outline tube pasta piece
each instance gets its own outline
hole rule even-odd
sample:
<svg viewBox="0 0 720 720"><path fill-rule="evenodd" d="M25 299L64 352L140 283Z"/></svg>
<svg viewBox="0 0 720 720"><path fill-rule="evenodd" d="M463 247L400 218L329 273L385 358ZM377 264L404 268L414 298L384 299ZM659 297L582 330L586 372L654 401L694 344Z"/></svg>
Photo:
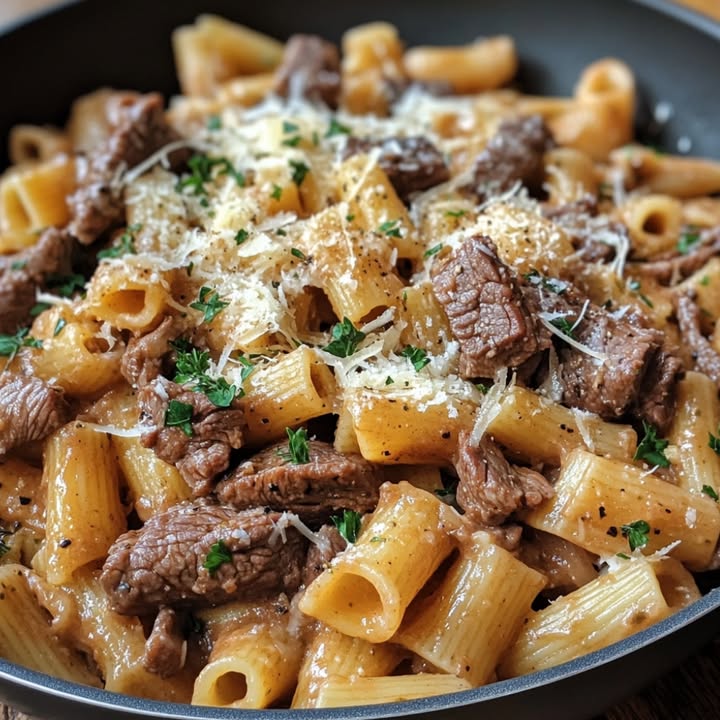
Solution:
<svg viewBox="0 0 720 720"><path fill-rule="evenodd" d="M11 662L73 682L99 687L99 679L88 667L86 661L80 653L60 642L50 625L45 612L39 605L28 584L27 576L31 571L19 564L0 565L0 656Z"/></svg>
<svg viewBox="0 0 720 720"><path fill-rule="evenodd" d="M45 489L41 486L42 474L41 470L20 459L6 456L0 462L0 507L2 507L2 520L10 524L18 523L24 528L28 528L34 536L39 538L44 535L45 521Z"/></svg>
<svg viewBox="0 0 720 720"><path fill-rule="evenodd" d="M168 306L169 293L158 276L149 269L134 270L113 264L99 267L89 283L85 308L87 313L101 322L107 322L114 328L144 332L148 331L162 319Z"/></svg>
<svg viewBox="0 0 720 720"><path fill-rule="evenodd" d="M535 597L545 584L543 576L520 561L507 551L493 544L481 533L477 533L470 544L462 546L459 555L440 584L429 596L417 598L407 611L400 628L393 639L441 670L466 680L474 687L490 682L500 657L516 637Z"/></svg>
<svg viewBox="0 0 720 720"><path fill-rule="evenodd" d="M678 200L667 195L651 194L631 199L621 210L621 216L629 231L632 243L632 251L634 257L646 259L661 253L675 250L682 226L682 205Z"/></svg>
<svg viewBox="0 0 720 720"><path fill-rule="evenodd" d="M291 691L296 681L302 658L302 645L299 639L288 627L288 613L262 622L246 623L221 633L215 641L208 662L195 680L192 703L198 705L252 709L268 708Z"/></svg>
<svg viewBox="0 0 720 720"><path fill-rule="evenodd" d="M47 510L45 552L48 582L59 584L69 581L74 571L94 560L104 558L113 542L126 528L125 514L120 502L117 469L108 437L74 420L55 432L46 443L43 480L47 485Z"/></svg>
<svg viewBox="0 0 720 720"><path fill-rule="evenodd" d="M476 406L468 399L451 395L429 382L417 385L410 394L404 390L374 390L363 388L345 389L343 412L349 414L361 454L369 461L387 464L405 463L410 464L438 463L442 464L451 460L455 451L460 430L471 430Z"/></svg>
<svg viewBox="0 0 720 720"><path fill-rule="evenodd" d="M80 634L103 675L105 689L112 692L125 693L156 700L176 702L189 702L192 688L192 676L184 670L170 678L163 678L144 669L142 659L145 652L145 637L141 621L138 617L121 615L111 611L108 598L98 579L98 572L84 568L76 572L65 588L74 596L79 614Z"/></svg>
<svg viewBox="0 0 720 720"><path fill-rule="evenodd" d="M678 475L678 485L688 491L702 493L704 488L710 488L717 492L720 487L720 457L709 444L708 437L718 435L718 427L720 423L720 410L715 383L702 373L689 371L678 384L678 406L668 436L669 441L677 448L676 470Z"/></svg>
<svg viewBox="0 0 720 720"><path fill-rule="evenodd" d="M499 676L505 678L525 674L557 665L609 645L643 629L667 616L670 610L655 572L655 566L663 561L650 562L641 558L617 561L617 567L575 591L558 599L544 609L529 615L516 642L500 665Z"/></svg>
<svg viewBox="0 0 720 720"><path fill-rule="evenodd" d="M374 644L360 638L349 637L321 623L317 623L306 649L291 707L296 708L307 708L316 707L317 697L326 679L331 676L349 679L390 675L407 653L402 648L392 643Z"/></svg>
<svg viewBox="0 0 720 720"><path fill-rule="evenodd" d="M545 154L544 163L546 174L544 185L548 193L550 203L557 205L579 201L589 193L596 196L598 189L598 182L595 167L591 158L585 153L574 148L562 147L552 149Z"/></svg>
<svg viewBox="0 0 720 720"><path fill-rule="evenodd" d="M420 673L415 675L398 675L386 677L367 677L348 679L332 676L325 681L319 691L315 707L320 708L341 707L363 704L376 704L387 703L459 692L470 689L470 685L467 681L450 675Z"/></svg>
<svg viewBox="0 0 720 720"><path fill-rule="evenodd" d="M555 496L523 516L524 521L532 527L560 536L598 555L628 552L628 540L624 537L622 528L640 520L647 522L650 528L643 552L653 552L680 540L669 553L695 571L706 568L712 558L720 533L720 510L712 499L676 486L619 460L602 458L581 449L574 449L565 459L555 486Z"/></svg>
<svg viewBox="0 0 720 720"><path fill-rule="evenodd" d="M431 283L426 282L418 285L414 285L402 290L397 299L397 307L399 307L398 319L406 324L401 333L400 341L404 344L422 348L433 354L441 354L445 351L448 341L452 339L452 334L447 316L443 307L439 302L433 291Z"/></svg>
<svg viewBox="0 0 720 720"><path fill-rule="evenodd" d="M498 414L489 422L488 432L514 455L529 463L544 462L554 465L559 465L567 453L576 448L586 448L599 455L629 460L633 457L637 444L636 432L630 426L606 422L596 415L567 408L557 403L548 400L528 389L515 385L506 390L500 398Z"/></svg>
<svg viewBox="0 0 720 720"><path fill-rule="evenodd" d="M450 84L454 92L462 94L492 90L506 84L515 76L518 66L518 58L512 38L503 35L479 40L468 45L455 47L440 47L422 46L409 49L405 54L403 59L406 72L413 81L429 83L445 82Z"/></svg>
<svg viewBox="0 0 720 720"><path fill-rule="evenodd" d="M180 27L173 32L172 41L179 81L184 95L211 96L219 84L236 76L257 74L271 70L281 62L284 44L264 34L214 15L201 15L194 25Z"/></svg>
<svg viewBox="0 0 720 720"><path fill-rule="evenodd" d="M388 641L397 630L409 603L452 549L453 541L449 533L460 528L461 517L435 497L402 481L396 485L386 483L382 486L378 506L356 542L335 558L331 565L307 589L299 604L301 610L345 634L377 643Z"/></svg>
<svg viewBox="0 0 720 720"><path fill-rule="evenodd" d="M70 142L66 133L56 128L48 126L24 125L16 125L10 130L9 145L9 153L11 162L16 165L37 162L48 162L58 155L70 153L71 148Z"/></svg>
<svg viewBox="0 0 720 720"><path fill-rule="evenodd" d="M626 184L631 188L642 187L653 193L667 194L680 198L691 198L720 192L720 163L714 161L688 157L661 154L651 149L636 145L616 149L610 156L611 163L624 171Z"/></svg>
<svg viewBox="0 0 720 720"><path fill-rule="evenodd" d="M66 198L74 189L74 162L65 154L43 163L20 167L5 174L0 182L0 253L17 251L35 244L39 236L37 232L49 226L62 226L70 219Z"/></svg>
<svg viewBox="0 0 720 720"><path fill-rule="evenodd" d="M243 400L243 408L248 425L245 435L247 444L263 445L285 437L287 427L295 427L304 424L307 420L332 412L336 390L334 378L329 368L320 360L312 349L306 346L301 346L295 350L254 369L245 382L244 386L246 394Z"/></svg>

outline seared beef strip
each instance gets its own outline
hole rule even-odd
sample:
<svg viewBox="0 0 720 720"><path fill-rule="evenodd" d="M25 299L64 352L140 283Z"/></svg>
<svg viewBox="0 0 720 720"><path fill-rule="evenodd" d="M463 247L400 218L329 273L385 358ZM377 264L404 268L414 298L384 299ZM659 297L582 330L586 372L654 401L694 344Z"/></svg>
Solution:
<svg viewBox="0 0 720 720"><path fill-rule="evenodd" d="M357 454L340 454L330 444L310 439L308 443L310 462L298 465L285 458L289 447L287 441L267 447L243 463L227 477L218 483L215 492L220 501L240 509L263 506L276 510L287 510L296 514L307 524L319 524L328 520L333 513L346 509L364 513L374 509L378 500L379 488L383 481L381 471Z"/></svg>
<svg viewBox="0 0 720 720"><path fill-rule="evenodd" d="M348 544L344 537L340 533L334 525L324 525L317 531L317 535L324 541L323 545L312 543L309 548L305 565L303 569L303 585L306 587L318 576L323 572L335 556L347 548Z"/></svg>
<svg viewBox="0 0 720 720"><path fill-rule="evenodd" d="M399 196L406 204L413 193L431 188L449 179L449 172L443 156L435 146L423 136L393 137L378 141L350 136L347 140L343 153L343 159L362 153L367 153L374 148L381 148L378 163L385 173Z"/></svg>
<svg viewBox="0 0 720 720"><path fill-rule="evenodd" d="M129 92L119 92L111 95L108 101L106 111L110 133L105 143L85 157L79 156L76 163L78 188L68 199L72 218L67 230L83 244L90 244L111 227L122 224L124 219L124 205L121 187L113 183L122 170L132 168L166 145L179 139L179 135L170 126L165 117L162 97L155 93L143 95ZM187 155L183 152L171 156L171 160L179 161Z"/></svg>
<svg viewBox="0 0 720 720"><path fill-rule="evenodd" d="M156 379L161 373L163 357L171 350L170 342L178 337L182 332L181 321L177 318L168 315L156 329L142 336L131 338L128 343L121 364L121 373L128 383L134 387L141 387Z"/></svg>
<svg viewBox="0 0 720 720"><path fill-rule="evenodd" d="M534 115L507 119L502 122L497 131L477 158L473 171L473 179L470 188L482 203L492 197L508 191L519 181L535 195L540 191L544 177L543 155L555 145L552 136L540 115Z"/></svg>
<svg viewBox="0 0 720 720"><path fill-rule="evenodd" d="M183 614L176 613L174 609L167 607L161 607L155 619L151 633L145 644L145 652L142 659L143 666L146 670L163 678L171 677L182 669L185 659L185 651L184 647L186 640L183 630L184 618Z"/></svg>
<svg viewBox="0 0 720 720"><path fill-rule="evenodd" d="M460 372L463 377L492 377L497 369L508 366L517 367L540 351L550 346L550 334L534 317L534 307L524 297L514 272L498 258L495 246L488 237L475 236L468 239L442 264L433 269L433 287L435 294L447 313L453 334L460 344Z"/></svg>
<svg viewBox="0 0 720 720"><path fill-rule="evenodd" d="M300 584L306 553L306 539L290 525L281 533L275 529L281 514L257 509L239 512L232 508L202 501L180 503L152 516L141 529L130 531L119 537L110 549L102 571L101 581L115 611L125 614L144 614L165 605L177 607L205 607L239 599L247 600L268 598L279 592L293 593ZM210 562L219 551L221 563Z"/></svg>
<svg viewBox="0 0 720 720"><path fill-rule="evenodd" d="M13 334L21 327L29 325L32 320L30 311L36 303L36 290L47 288L47 281L49 277L66 275L72 272L72 257L74 242L72 238L64 232L55 228L47 228L41 235L36 244L26 250L6 256L0 257L0 334Z"/></svg>
<svg viewBox="0 0 720 720"><path fill-rule="evenodd" d="M297 34L290 37L285 46L284 56L275 76L275 92L284 97L299 95L316 102L322 102L333 109L338 107L341 86L340 81L340 62L339 51L335 45L318 36L305 34Z"/></svg>
<svg viewBox="0 0 720 720"><path fill-rule="evenodd" d="M142 436L143 446L153 448L158 457L176 466L192 490L195 497L209 494L212 489L214 477L228 468L231 450L240 448L243 444L244 412L238 407L218 408L203 393L191 391L163 377L159 377L138 390L138 402L143 415L149 418L153 427ZM181 426L166 426L166 414L171 400L192 406L191 436Z"/></svg>
<svg viewBox="0 0 720 720"><path fill-rule="evenodd" d="M455 467L459 479L456 494L457 503L464 510L467 517L475 522L485 525L498 525L518 509L535 507L554 494L552 486L541 474L529 469L510 465L499 448L487 437L483 437L478 447L470 445L470 432L460 431Z"/></svg>
<svg viewBox="0 0 720 720"><path fill-rule="evenodd" d="M681 294L676 301L676 314L682 337L684 342L691 351L695 364L696 369L704 373L713 380L720 389L720 356L706 337L702 334L700 326L700 309L689 294Z"/></svg>
<svg viewBox="0 0 720 720"><path fill-rule="evenodd" d="M69 417L69 409L64 399L62 389L51 386L39 378L15 375L8 372L0 373L0 455L3 455L13 448L31 441L43 439L67 421Z"/></svg>

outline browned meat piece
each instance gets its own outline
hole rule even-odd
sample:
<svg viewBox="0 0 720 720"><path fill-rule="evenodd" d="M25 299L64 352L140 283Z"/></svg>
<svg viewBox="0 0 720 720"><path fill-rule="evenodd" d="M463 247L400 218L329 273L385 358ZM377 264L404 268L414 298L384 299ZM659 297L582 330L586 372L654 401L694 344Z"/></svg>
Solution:
<svg viewBox="0 0 720 720"><path fill-rule="evenodd" d="M285 458L289 443L281 442L264 449L243 463L226 478L218 483L215 492L220 500L239 509L263 506L276 510L287 510L297 514L307 524L319 524L328 520L333 513L343 509L364 513L374 509L378 500L379 487L383 481L381 471L357 454L340 454L328 443L312 440L308 442L310 462L303 464L295 464Z"/></svg>
<svg viewBox="0 0 720 720"><path fill-rule="evenodd" d="M409 137L394 137L379 141L363 138L348 137L343 153L343 159L362 153L366 153L378 146L381 152L378 162L401 199L406 203L413 193L431 188L449 179L449 172L443 156L433 144L422 136L413 136Z"/></svg>
<svg viewBox="0 0 720 720"><path fill-rule="evenodd" d="M101 580L114 610L124 614L144 614L162 606L185 607L205 607L237 599L250 600L270 597L280 592L293 593L300 584L306 553L306 539L290 525L281 532L275 528L281 514L258 509L240 512L229 507L201 501L180 503L152 516L141 529L130 531L119 537L110 549L102 571Z"/></svg>
<svg viewBox="0 0 720 720"><path fill-rule="evenodd" d="M282 62L276 71L275 82L275 92L284 97L299 95L316 102L322 102L332 108L337 108L340 94L340 62L338 49L335 45L316 35L297 34L290 37L286 44Z"/></svg>
<svg viewBox="0 0 720 720"><path fill-rule="evenodd" d="M51 386L39 378L14 375L7 372L0 374L0 455L7 453L10 449L31 441L43 439L67 421L69 413L69 409L64 399L62 389Z"/></svg>
<svg viewBox="0 0 720 720"><path fill-rule="evenodd" d="M506 119L501 123L496 133L489 141L486 147L476 159L470 188L477 196L480 202L509 190L519 181L533 193L539 193L544 177L543 157L545 152L553 147L553 139L542 118L538 115Z"/></svg>
<svg viewBox="0 0 720 720"><path fill-rule="evenodd" d="M517 367L541 350L550 346L549 332L535 321L533 309L524 297L513 271L498 258L495 246L488 237L475 236L470 238L433 272L433 286L435 294L447 313L453 334L460 344L460 372L463 377L492 377L499 367Z"/></svg>
<svg viewBox="0 0 720 720"><path fill-rule="evenodd" d="M183 617L170 607L161 607L154 622L151 633L145 644L145 652L142 660L143 666L147 671L165 678L170 677L182 669L185 659L185 651L184 647L186 640L183 630Z"/></svg>
<svg viewBox="0 0 720 720"><path fill-rule="evenodd" d="M462 431L459 437L455 468L459 479L456 495L458 505L464 510L467 517L473 521L485 525L498 525L518 509L535 507L554 494L552 486L541 474L529 469L510 465L498 447L486 436L481 441L479 447L470 446L470 433Z"/></svg>
<svg viewBox="0 0 720 720"><path fill-rule="evenodd" d="M36 290L45 288L47 278L53 275L68 275L72 270L71 261L74 243L73 239L64 232L54 228L48 228L42 234L35 245L28 249L8 256L0 257L0 334L13 334L21 327L29 325L31 321L30 311L36 303Z"/></svg>
<svg viewBox="0 0 720 720"><path fill-rule="evenodd" d="M662 284L669 285L675 285L698 270L712 257L720 254L720 226L709 231L702 233L700 242L687 254L645 262L638 262L628 263L628 272L634 276L650 276Z"/></svg>
<svg viewBox="0 0 720 720"><path fill-rule="evenodd" d="M644 327L632 316L617 318L598 306L588 303L582 319L573 331L573 337L587 348L607 358L603 361L562 342L559 352L561 381L563 385L563 404L595 413L608 420L618 419L629 414L646 420L662 431L667 427L674 413L676 398L676 384L682 373L680 360L666 345L664 334L657 329ZM567 290L561 295L549 293L539 287L524 288L525 295L536 294L538 304L544 311L565 315L568 323L573 324L582 311L585 299L577 289L568 284Z"/></svg>
<svg viewBox="0 0 720 720"><path fill-rule="evenodd" d="M246 425L243 411L238 407L223 409L216 407L203 393L191 391L162 377L158 378L138 390L138 402L143 415L151 420L153 427L142 436L143 446L153 448L158 457L176 466L192 490L195 497L206 495L211 491L213 479L228 467L231 450L239 448L243 445L243 429ZM166 414L171 401L192 407L191 435L187 434L181 426L166 426Z"/></svg>
<svg viewBox="0 0 720 720"><path fill-rule="evenodd" d="M156 329L147 334L140 337L130 339L121 362L121 372L128 383L135 387L143 386L157 378L161 371L163 357L172 349L169 343L180 335L182 330L177 318L167 316Z"/></svg>
<svg viewBox="0 0 720 720"><path fill-rule="evenodd" d="M111 227L122 224L124 219L124 206L121 188L114 186L113 182L121 170L132 168L169 143L178 140L179 136L165 118L162 96L154 93L144 95L128 92L112 94L107 104L106 112L110 133L106 142L87 157L78 157L76 171L78 187L68 200L72 218L68 228L69 232L83 244L90 244ZM181 154L177 154L174 159L179 162Z"/></svg>
<svg viewBox="0 0 720 720"><path fill-rule="evenodd" d="M556 207L547 207L543 209L544 216L556 223L567 232L577 251L577 258L583 262L590 263L600 262L605 263L609 262L615 257L615 249L601 239L608 233L627 235L627 229L620 223L610 221L605 216L597 217L597 201L593 195L587 195L579 200Z"/></svg>
<svg viewBox="0 0 720 720"><path fill-rule="evenodd" d="M308 552L306 562L303 571L303 585L306 587L318 576L322 573L336 555L345 550L347 546L347 542L335 527L331 525L324 525L318 530L317 535L325 542L322 546L314 543L310 545Z"/></svg>
<svg viewBox="0 0 720 720"><path fill-rule="evenodd" d="M708 375L720 389L720 356L706 337L702 334L700 326L700 310L690 295L684 294L678 297L676 301L676 312L678 323L684 343L690 350L695 363L695 368Z"/></svg>

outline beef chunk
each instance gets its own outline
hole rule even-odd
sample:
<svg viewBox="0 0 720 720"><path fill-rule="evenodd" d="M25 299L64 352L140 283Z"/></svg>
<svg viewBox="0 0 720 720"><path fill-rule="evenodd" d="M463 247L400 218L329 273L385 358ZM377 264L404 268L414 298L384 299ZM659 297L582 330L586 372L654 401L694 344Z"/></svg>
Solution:
<svg viewBox="0 0 720 720"><path fill-rule="evenodd" d="M30 310L36 303L36 290L47 288L47 281L49 277L69 274L72 269L72 257L74 242L70 236L55 228L48 228L43 232L35 245L23 251L0 258L0 333L11 334L31 322Z"/></svg>
<svg viewBox="0 0 720 720"><path fill-rule="evenodd" d="M185 647L186 639L183 631L184 617L169 607L161 607L154 622L151 633L146 642L144 655L142 660L143 666L147 671L164 678L168 678L180 671L184 665L186 648Z"/></svg>
<svg viewBox="0 0 720 720"><path fill-rule="evenodd" d="M497 525L503 522L511 513L522 508L532 508L553 495L552 485L539 473L529 469L510 465L498 447L487 436L482 439L479 446L475 447L470 444L470 434L466 431L462 431L459 438L455 467L459 480L456 495L457 502L471 520L484 525Z"/></svg>
<svg viewBox="0 0 720 720"><path fill-rule="evenodd" d="M247 600L268 598L279 592L293 593L299 586L306 555L306 541L294 528L288 527L281 533L275 528L281 514L258 509L241 512L229 507L201 501L179 503L151 517L141 529L130 531L119 537L110 549L102 571L101 580L114 610L124 614L143 614L165 605L177 607L204 607L239 599ZM207 561L214 546L213 558L220 550L218 563L227 554L228 559L220 564Z"/></svg>
<svg viewBox="0 0 720 720"><path fill-rule="evenodd" d="M704 373L713 380L720 389L720 356L706 337L702 334L700 326L700 309L689 294L681 294L676 301L676 314L683 341L690 350L695 363L696 369Z"/></svg>
<svg viewBox="0 0 720 720"><path fill-rule="evenodd" d="M155 93L144 95L126 92L112 94L107 104L106 112L110 133L105 143L85 157L77 157L77 189L68 200L72 218L68 228L69 232L83 244L90 244L111 227L122 224L124 219L124 205L121 189L112 184L122 170L132 168L169 143L178 140L179 136L170 126L165 118L162 97ZM184 153L179 153L170 159L179 162Z"/></svg>
<svg viewBox="0 0 720 720"><path fill-rule="evenodd" d="M358 454L340 454L328 443L312 440L308 442L310 462L303 464L295 464L286 459L289 443L283 442L268 447L244 462L226 478L219 482L215 491L220 500L239 509L264 506L277 510L287 510L297 514L307 524L317 524L327 521L334 512L344 509L366 512L373 510L377 504L379 488L383 480L381 472Z"/></svg>
<svg viewBox="0 0 720 720"><path fill-rule="evenodd" d="M460 372L463 377L492 377L499 367L517 367L550 344L549 332L535 321L532 307L524 297L513 271L498 258L495 246L488 237L475 236L465 241L433 274L433 286L435 294L447 313L453 334L460 344Z"/></svg>
<svg viewBox="0 0 720 720"><path fill-rule="evenodd" d="M422 136L412 136L408 137L393 137L377 142L370 139L348 137L343 153L343 158L362 153L366 153L376 147L380 148L379 164L387 176L400 198L406 203L414 192L426 190L448 180L449 172L443 156L433 144Z"/></svg>
<svg viewBox="0 0 720 720"><path fill-rule="evenodd" d="M324 525L318 530L317 534L323 542L323 544L314 544L310 545L305 565L303 571L303 585L306 587L318 576L322 573L336 555L345 550L347 546L347 542L339 532L335 526L329 525Z"/></svg>
<svg viewBox="0 0 720 720"><path fill-rule="evenodd" d="M561 381L563 386L563 402L570 406L595 413L608 420L617 420L628 414L656 425L661 432L667 427L675 410L676 384L681 374L681 364L675 353L667 346L663 333L657 329L643 327L636 317L619 318L590 303L585 306L585 298L570 284L562 295L551 294L537 287L523 289L526 294L537 293L538 304L544 311L564 317L573 325L586 307L582 318L573 331L573 337L584 346L606 358L601 360L562 342L559 351Z"/></svg>
<svg viewBox="0 0 720 720"><path fill-rule="evenodd" d="M687 254L661 258L647 262L636 262L628 264L628 271L633 275L652 277L660 283L667 285L675 285L701 268L710 258L720 254L720 226L702 233L700 242Z"/></svg>
<svg viewBox="0 0 720 720"><path fill-rule="evenodd" d="M169 343L180 335L182 331L181 324L176 317L167 316L156 329L143 336L130 339L121 362L121 372L128 383L135 387L143 386L155 379L160 375L163 357L171 350Z"/></svg>
<svg viewBox="0 0 720 720"><path fill-rule="evenodd" d="M543 154L554 145L552 137L542 118L538 115L506 119L502 122L497 131L477 158L475 162L471 189L481 202L509 190L519 181L532 192L536 194L540 192L544 176Z"/></svg>
<svg viewBox="0 0 720 720"><path fill-rule="evenodd" d="M39 378L20 376L5 372L0 375L0 455L7 453L10 449L31 441L43 439L67 421L69 413L68 407L63 397L63 391L59 388L51 386Z"/></svg>
<svg viewBox="0 0 720 720"><path fill-rule="evenodd" d="M153 427L142 436L143 446L153 448L158 457L176 466L192 490L195 497L206 495L211 491L213 479L228 467L231 450L242 447L245 422L243 411L238 407L218 408L202 393L192 391L159 376L152 382L139 389L138 400L143 415L150 418ZM178 426L166 426L166 414L171 401L192 406L191 436Z"/></svg>
<svg viewBox="0 0 720 720"><path fill-rule="evenodd" d="M275 82L275 90L279 95L286 97L297 94L316 102L322 102L332 108L337 108L340 94L340 66L339 51L335 45L316 35L296 34L288 39L281 64L276 71Z"/></svg>

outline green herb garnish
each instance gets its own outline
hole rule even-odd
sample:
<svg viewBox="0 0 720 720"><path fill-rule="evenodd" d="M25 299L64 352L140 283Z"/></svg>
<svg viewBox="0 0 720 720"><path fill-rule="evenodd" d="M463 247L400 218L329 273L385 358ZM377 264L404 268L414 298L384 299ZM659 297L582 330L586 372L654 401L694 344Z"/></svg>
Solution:
<svg viewBox="0 0 720 720"><path fill-rule="evenodd" d="M212 131L216 131L222 129L222 123L221 119L219 115L212 115L208 117L206 125L207 130Z"/></svg>
<svg viewBox="0 0 720 720"><path fill-rule="evenodd" d="M348 543L355 543L361 528L361 514L355 511L349 510L343 510L342 516L332 516L331 519L338 530Z"/></svg>
<svg viewBox="0 0 720 720"><path fill-rule="evenodd" d="M290 252L295 257L303 261L307 259L305 255L300 249L293 247Z"/></svg>
<svg viewBox="0 0 720 720"><path fill-rule="evenodd" d="M213 576L222 565L227 563L231 563L233 558L231 552L222 539L213 544L210 549L202 566Z"/></svg>
<svg viewBox="0 0 720 720"><path fill-rule="evenodd" d="M360 342L365 339L366 335L355 327L350 319L344 317L341 323L335 324L331 331L332 341L322 349L337 357L347 357L355 353Z"/></svg>
<svg viewBox="0 0 720 720"><path fill-rule="evenodd" d="M58 295L64 297L72 297L77 292L84 294L85 279L83 275L79 274L60 275L58 274L49 274L46 279L48 286Z"/></svg>
<svg viewBox="0 0 720 720"><path fill-rule="evenodd" d="M176 400L170 400L165 414L165 427L179 427L188 437L192 437L193 432L191 423L193 412L193 406Z"/></svg>
<svg viewBox="0 0 720 720"><path fill-rule="evenodd" d="M292 173L292 181L299 187L304 180L310 169L306 164L301 161L290 160L289 163Z"/></svg>
<svg viewBox="0 0 720 720"><path fill-rule="evenodd" d="M243 243L248 239L249 235L248 231L244 229L240 229L235 236L235 241L237 245L241 245Z"/></svg>
<svg viewBox="0 0 720 720"><path fill-rule="evenodd" d="M461 210L449 210L445 211L445 215L449 217L458 218L462 217L466 214L466 210L465 210L459 209Z"/></svg>
<svg viewBox="0 0 720 720"><path fill-rule="evenodd" d="M569 288L567 283L559 279L546 277L539 273L536 269L532 269L530 272L523 274L523 278L530 284L537 287L542 287L547 290L556 294L561 295Z"/></svg>
<svg viewBox="0 0 720 720"><path fill-rule="evenodd" d="M118 243L110 247L100 251L97 255L98 259L109 259L118 258L128 254L136 254L136 250L134 242L134 234L129 227L120 237Z"/></svg>
<svg viewBox="0 0 720 720"><path fill-rule="evenodd" d="M280 200L283 191L281 186L277 185L278 184L273 184L271 195L271 198L275 200Z"/></svg>
<svg viewBox="0 0 720 720"><path fill-rule="evenodd" d="M720 500L720 497L717 492L714 488L708 485L702 485L702 492L707 495L715 501Z"/></svg>
<svg viewBox="0 0 720 720"><path fill-rule="evenodd" d="M429 249L425 251L423 257L425 258L429 258L437 254L441 251L443 247L443 243L438 243L438 244Z"/></svg>
<svg viewBox="0 0 720 720"><path fill-rule="evenodd" d="M681 234L677 244L677 248L678 252L684 255L689 253L695 249L701 238L701 236L699 232L695 230L687 230Z"/></svg>
<svg viewBox="0 0 720 720"><path fill-rule="evenodd" d="M575 339L574 334L573 324L565 317L556 317L549 320L549 322L563 334L571 339Z"/></svg>
<svg viewBox="0 0 720 720"><path fill-rule="evenodd" d="M343 134L347 135L351 133L351 129L347 126L340 123L336 118L332 118L329 125L324 137L328 138L331 137Z"/></svg>
<svg viewBox="0 0 720 720"><path fill-rule="evenodd" d="M22 328L13 335L8 335L0 334L0 356L13 359L21 347L42 347L41 341L29 335L29 328Z"/></svg>
<svg viewBox="0 0 720 720"><path fill-rule="evenodd" d="M720 455L720 437L716 436L711 433L708 433L709 437L708 445L716 454ZM720 428L719 426L718 431L720 435Z"/></svg>
<svg viewBox="0 0 720 720"><path fill-rule="evenodd" d="M55 337L57 337L66 325L67 321L62 317L58 319L54 328L53 335Z"/></svg>
<svg viewBox="0 0 720 720"><path fill-rule="evenodd" d="M297 430L287 427L286 430L289 442L287 451L278 451L278 454L287 461L297 465L306 464L310 462L309 451L309 443L306 428L300 428Z"/></svg>
<svg viewBox="0 0 720 720"><path fill-rule="evenodd" d="M420 372L426 365L430 363L430 359L427 355L426 351L420 348L408 344L401 352L400 355L410 360L416 372Z"/></svg>
<svg viewBox="0 0 720 720"><path fill-rule="evenodd" d="M650 526L645 520L638 520L631 523L621 526L621 532L623 536L627 538L629 545L631 551L646 546L649 540Z"/></svg>
<svg viewBox="0 0 720 720"><path fill-rule="evenodd" d="M190 307L204 313L203 321L207 323L211 322L229 303L221 300L218 293L213 291L212 288L204 286L200 289L199 296L199 300L190 304Z"/></svg>
<svg viewBox="0 0 720 720"><path fill-rule="evenodd" d="M634 460L642 460L648 463L650 466L669 467L670 463L664 453L669 443L668 441L657 437L657 432L655 427L643 420L643 425L644 435L634 455Z"/></svg>
<svg viewBox="0 0 720 720"><path fill-rule="evenodd" d="M225 408L230 406L236 397L241 397L244 393L242 389L230 384L222 377L214 378L208 375L210 364L210 357L209 352L200 350L185 342L179 341L170 344L176 349L176 371L174 382L185 385L190 385L194 390L204 393L212 403L218 407Z"/></svg>
<svg viewBox="0 0 720 720"><path fill-rule="evenodd" d="M401 237L399 223L400 225L400 219L396 219L394 220L389 220L384 222L378 227L377 232L384 234L389 237L394 237L399 238Z"/></svg>

